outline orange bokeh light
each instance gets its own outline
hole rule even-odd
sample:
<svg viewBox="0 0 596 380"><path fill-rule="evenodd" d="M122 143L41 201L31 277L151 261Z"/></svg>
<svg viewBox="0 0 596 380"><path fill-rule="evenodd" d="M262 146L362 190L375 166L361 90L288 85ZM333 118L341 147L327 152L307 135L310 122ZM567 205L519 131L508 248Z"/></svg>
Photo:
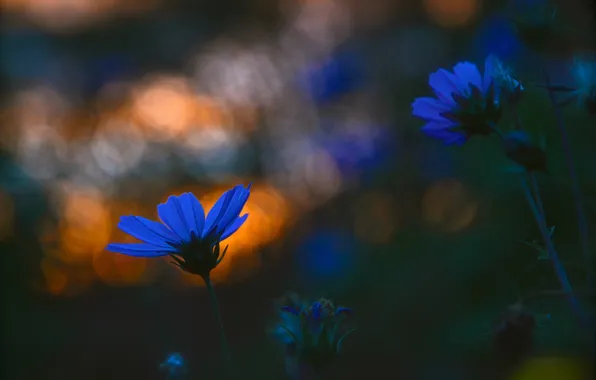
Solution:
<svg viewBox="0 0 596 380"><path fill-rule="evenodd" d="M160 140L172 138L181 134L191 126L197 112L194 93L189 85L188 80L182 77L168 76L160 76L153 78L149 78L146 83L133 90L133 99L132 108L134 117L147 131L150 137Z"/></svg>
<svg viewBox="0 0 596 380"><path fill-rule="evenodd" d="M87 189L69 189L66 193L59 226L60 254L60 259L67 263L74 263L89 262L93 254L101 252L109 241L111 229L110 211L105 200L98 191Z"/></svg>
<svg viewBox="0 0 596 380"><path fill-rule="evenodd" d="M475 218L479 204L476 200L471 199L464 185L456 179L446 179L438 182L432 185L425 193L422 200L422 216L424 220L448 232L457 232L469 227Z"/></svg>
<svg viewBox="0 0 596 380"><path fill-rule="evenodd" d="M445 27L455 27L464 25L470 22L478 12L481 6L481 0L424 0L423 2L429 16L438 24Z"/></svg>

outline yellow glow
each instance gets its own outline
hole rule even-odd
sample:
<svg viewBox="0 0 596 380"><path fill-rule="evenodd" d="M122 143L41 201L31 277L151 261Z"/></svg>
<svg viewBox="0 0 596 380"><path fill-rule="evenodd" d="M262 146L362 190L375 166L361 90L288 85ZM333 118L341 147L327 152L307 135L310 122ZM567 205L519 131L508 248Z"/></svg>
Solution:
<svg viewBox="0 0 596 380"><path fill-rule="evenodd" d="M91 190L82 190L70 189L66 193L59 229L61 253L61 258L64 262L73 263L89 262L93 254L100 252L109 242L111 227L110 213L105 201L98 192Z"/></svg>
<svg viewBox="0 0 596 380"><path fill-rule="evenodd" d="M464 25L470 22L480 9L481 5L481 0L424 0L423 2L427 12L432 19L438 24L445 27L455 27Z"/></svg>
<svg viewBox="0 0 596 380"><path fill-rule="evenodd" d="M577 359L557 357L545 357L543 358L536 358L528 360L519 370L514 373L510 380L586 380L594 377L588 375L593 372L593 368L590 370L586 364Z"/></svg>
<svg viewBox="0 0 596 380"><path fill-rule="evenodd" d="M0 7L6 10L23 14L39 25L54 30L65 30L87 26L112 15L119 14L138 13L152 9L158 4L158 0L0 0Z"/></svg>
<svg viewBox="0 0 596 380"><path fill-rule="evenodd" d="M155 139L168 139L179 135L191 126L197 110L195 100L195 96L187 80L183 77L163 76L150 79L143 85L133 91L133 114Z"/></svg>
<svg viewBox="0 0 596 380"><path fill-rule="evenodd" d="M454 179L446 179L438 182L432 185L426 192L422 200L422 216L425 221L449 232L455 232L460 231L471 225L476 215L479 204L476 200L471 199L462 183Z"/></svg>
<svg viewBox="0 0 596 380"><path fill-rule="evenodd" d="M55 295L59 295L65 290L68 283L68 274L65 268L56 263L55 260L48 258L44 258L41 263L41 269L46 281L46 289L50 294Z"/></svg>
<svg viewBox="0 0 596 380"><path fill-rule="evenodd" d="M132 257L116 253L108 252L99 252L94 255L93 264L94 271L101 280L105 283L114 286L123 286L142 283L146 283L145 273L147 268L149 259L145 258Z"/></svg>

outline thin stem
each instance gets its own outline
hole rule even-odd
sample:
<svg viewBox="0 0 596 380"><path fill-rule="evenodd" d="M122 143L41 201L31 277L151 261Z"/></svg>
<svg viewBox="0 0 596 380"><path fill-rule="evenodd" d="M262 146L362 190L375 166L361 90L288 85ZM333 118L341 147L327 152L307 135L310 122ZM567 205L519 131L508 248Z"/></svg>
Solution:
<svg viewBox="0 0 596 380"><path fill-rule="evenodd" d="M548 233L545 214L536 179L534 173L529 173L527 177L533 190L531 190L526 181L522 179L522 186L524 190L524 194L529 204L537 223L548 252L549 258L553 265L553 268L561 286L572 309L578 318L581 326L588 326L588 319L582 307L574 293L566 272L562 264Z"/></svg>
<svg viewBox="0 0 596 380"><path fill-rule="evenodd" d="M567 296L566 292L562 290L545 290L534 293L530 294L524 297L521 297L521 301L524 303L537 298ZM596 292L591 290L579 290L575 289L574 291L576 295L579 294L586 296L595 296Z"/></svg>
<svg viewBox="0 0 596 380"><path fill-rule="evenodd" d="M514 128L517 130L521 130L522 129L522 125L518 110L517 111L517 107L513 106L511 107L515 120L515 124Z"/></svg>
<svg viewBox="0 0 596 380"><path fill-rule="evenodd" d="M554 91L550 87L550 78L545 68L544 71L544 78L546 87L548 91L549 97L554 109L556 123L562 138L563 149L570 176L572 190L574 199L578 222L582 250L582 254L588 268L591 268L591 259L587 221L584 210L583 202L583 198L575 165L571 151L571 146L568 133L564 123L561 111L556 99ZM595 285L592 273L588 272L587 277L588 288Z"/></svg>
<svg viewBox="0 0 596 380"><path fill-rule="evenodd" d="M220 333L222 355L223 355L225 363L225 370L229 375L231 368L230 366L231 362L231 358L225 330L217 299L214 288L209 276L204 276L203 279L206 285L207 290L209 294L212 308L216 319L218 321Z"/></svg>

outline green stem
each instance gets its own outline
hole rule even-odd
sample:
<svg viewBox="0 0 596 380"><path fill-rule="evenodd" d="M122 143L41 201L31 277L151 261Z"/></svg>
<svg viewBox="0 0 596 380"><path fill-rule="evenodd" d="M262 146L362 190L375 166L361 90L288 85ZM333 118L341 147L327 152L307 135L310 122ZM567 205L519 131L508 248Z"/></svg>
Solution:
<svg viewBox="0 0 596 380"><path fill-rule="evenodd" d="M220 333L221 345L222 354L224 358L225 370L226 373L230 373L231 369L231 358L225 330L222 317L221 315L217 298L214 288L209 276L204 276L203 279L210 297L211 304L216 320L218 321Z"/></svg>
<svg viewBox="0 0 596 380"><path fill-rule="evenodd" d="M557 103L554 91L550 87L550 77L544 68L543 73L550 101L554 109L556 123L562 138L563 150L570 176L571 184L578 222L582 250L582 254L588 268L591 268L591 257L587 222L584 210L582 193L580 188L579 181L575 164L571 151L571 145L568 133L564 123L562 114L559 106ZM588 271L587 278L588 288L595 285L593 275Z"/></svg>
<svg viewBox="0 0 596 380"><path fill-rule="evenodd" d="M549 258L553 265L553 268L571 307L583 327L588 327L589 323L588 318L577 298L574 293L563 264L562 264L550 237L548 231L545 214L537 182L534 173L528 173L528 180L532 189L532 191L526 181L522 179L522 186L524 190L524 194L529 204L537 223L548 252Z"/></svg>

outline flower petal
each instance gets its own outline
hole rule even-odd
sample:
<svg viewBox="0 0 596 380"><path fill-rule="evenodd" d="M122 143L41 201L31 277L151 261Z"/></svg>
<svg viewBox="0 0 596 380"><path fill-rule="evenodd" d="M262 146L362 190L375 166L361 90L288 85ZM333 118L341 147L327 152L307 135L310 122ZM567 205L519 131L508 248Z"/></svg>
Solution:
<svg viewBox="0 0 596 380"><path fill-rule="evenodd" d="M187 225L182 206L178 197L176 196L170 196L165 204L161 204L157 206L159 218L178 236L184 241L190 241L190 231Z"/></svg>
<svg viewBox="0 0 596 380"><path fill-rule="evenodd" d="M226 213L237 191L241 190L243 186L239 185L231 189L224 192L216 202L207 215L202 236L202 237L206 237L208 234L212 233L214 228L218 226L218 224L222 218Z"/></svg>
<svg viewBox="0 0 596 380"><path fill-rule="evenodd" d="M467 91L471 83L472 84L481 89L483 85L481 75L476 65L469 62L459 62L454 68L454 72L460 84L460 89L463 91Z"/></svg>
<svg viewBox="0 0 596 380"><path fill-rule="evenodd" d="M451 110L451 107L447 104L437 99L428 97L419 97L421 98L416 98L412 104L412 112L413 116L426 120L444 120L440 113L446 112Z"/></svg>
<svg viewBox="0 0 596 380"><path fill-rule="evenodd" d="M486 57L484 69L484 74L482 86L483 92L485 95L490 85L494 80L495 75L497 74L497 70L499 66L498 58L492 54Z"/></svg>
<svg viewBox="0 0 596 380"><path fill-rule="evenodd" d="M201 237L205 223L205 213L203 208L201 204L194 194L190 193L183 193L179 198L180 203L182 208L188 229L192 233L197 237Z"/></svg>
<svg viewBox="0 0 596 380"><path fill-rule="evenodd" d="M181 243L177 236L170 231L167 227L160 223L152 221L142 217L136 216L122 216L118 224L118 228L132 236L147 243L162 247L170 247L170 243Z"/></svg>
<svg viewBox="0 0 596 380"><path fill-rule="evenodd" d="M221 219L219 223L219 232L224 233L232 223L234 223L243 209L247 201L250 194L250 190L251 184L246 188L243 187L235 193L225 214Z"/></svg>
<svg viewBox="0 0 596 380"><path fill-rule="evenodd" d="M228 226L224 232L221 237L221 240L227 239L229 237L239 229L244 223L247 219L249 214L248 213L238 218L232 223Z"/></svg>
<svg viewBox="0 0 596 380"><path fill-rule="evenodd" d="M458 78L453 74L444 69L440 69L434 73L430 75L429 80L429 84L433 89L438 98L450 105L454 105L455 104L451 96L452 93L461 91L459 85Z"/></svg>
<svg viewBox="0 0 596 380"><path fill-rule="evenodd" d="M111 252L119 253L135 257L156 257L165 256L176 252L176 249L172 247L166 248L156 246L151 244L141 243L117 243L115 244L109 244L105 249Z"/></svg>
<svg viewBox="0 0 596 380"><path fill-rule="evenodd" d="M464 143L467 139L466 134L459 132L453 132L448 129L456 125L453 123L449 124L445 123L431 121L421 128L422 132L428 136L442 141L447 145L460 145Z"/></svg>

